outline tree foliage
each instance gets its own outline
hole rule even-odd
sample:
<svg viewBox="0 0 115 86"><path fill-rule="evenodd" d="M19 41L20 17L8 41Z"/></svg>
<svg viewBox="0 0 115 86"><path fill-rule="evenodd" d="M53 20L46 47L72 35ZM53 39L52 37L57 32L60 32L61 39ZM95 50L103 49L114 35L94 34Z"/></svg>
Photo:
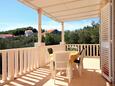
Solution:
<svg viewBox="0 0 115 86"><path fill-rule="evenodd" d="M87 26L82 29L73 31L65 31L65 42L69 44L72 44L70 43L75 44L96 44L97 43L98 45L99 41L99 24L94 22L93 21L91 26Z"/></svg>
<svg viewBox="0 0 115 86"><path fill-rule="evenodd" d="M26 47L30 47L34 46L34 43L38 41L36 40L39 40L37 35L37 31L36 29L31 27L26 27L28 28L19 28L15 30L6 31L4 32L0 32L0 34L8 33L9 34L13 34L17 37L11 38L6 38L4 39L0 38L0 49L4 49L17 48ZM92 22L91 26L87 26L82 29L71 31L67 30L69 31L65 31L65 42L68 44L96 44L94 43L98 44L99 42L99 24L94 22ZM61 32L57 33L59 34L53 33L48 33L44 36L42 36L42 42L45 42L46 45L52 45L59 44L61 40ZM27 38L24 34L25 30L29 30L28 29L33 31L34 33L35 34L28 37ZM42 30L43 33L46 30Z"/></svg>
<svg viewBox="0 0 115 86"><path fill-rule="evenodd" d="M3 38L5 39L1 38L0 41L0 49L5 49L18 48L26 47L30 47L34 46L34 42L37 42L37 35L35 34L33 35L28 37L24 36L19 36L12 38Z"/></svg>
<svg viewBox="0 0 115 86"><path fill-rule="evenodd" d="M47 32L45 39L45 44L48 45L52 45L59 44L61 39L61 34L54 34L50 33L52 34L48 33Z"/></svg>

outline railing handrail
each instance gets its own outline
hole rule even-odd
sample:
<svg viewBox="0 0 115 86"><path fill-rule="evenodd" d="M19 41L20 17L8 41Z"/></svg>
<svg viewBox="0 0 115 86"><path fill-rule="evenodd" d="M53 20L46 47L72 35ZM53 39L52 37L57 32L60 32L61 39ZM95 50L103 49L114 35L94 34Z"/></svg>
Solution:
<svg viewBox="0 0 115 86"><path fill-rule="evenodd" d="M18 48L6 49L0 50L1 53L1 51L5 51L16 50L23 50L35 48L37 47L26 47L24 48Z"/></svg>
<svg viewBox="0 0 115 86"><path fill-rule="evenodd" d="M65 44L68 45L101 45L99 44Z"/></svg>
<svg viewBox="0 0 115 86"><path fill-rule="evenodd" d="M100 45L101 44L66 44L66 50L75 50L79 51L83 49L81 48L86 48L86 53L85 51L86 55L87 56L100 56L100 52L99 54L100 50L100 47L99 49Z"/></svg>

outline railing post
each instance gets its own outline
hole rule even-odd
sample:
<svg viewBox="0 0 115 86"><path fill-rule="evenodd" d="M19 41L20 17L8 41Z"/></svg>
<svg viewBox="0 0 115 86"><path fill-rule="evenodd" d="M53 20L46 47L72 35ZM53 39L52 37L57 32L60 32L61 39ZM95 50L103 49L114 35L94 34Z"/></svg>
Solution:
<svg viewBox="0 0 115 86"><path fill-rule="evenodd" d="M5 81L7 80L7 52L6 51L2 51L2 80Z"/></svg>
<svg viewBox="0 0 115 86"><path fill-rule="evenodd" d="M87 45L87 56L89 56L89 45Z"/></svg>
<svg viewBox="0 0 115 86"><path fill-rule="evenodd" d="M81 43L80 47L81 45L80 49L81 47L80 51L81 51L83 46L82 45Z"/></svg>
<svg viewBox="0 0 115 86"><path fill-rule="evenodd" d="M79 43L78 45L78 52L79 50Z"/></svg>
<svg viewBox="0 0 115 86"><path fill-rule="evenodd" d="M37 60L36 58L37 62L37 68L39 68L39 59L38 52L39 50L37 46L36 51L36 56Z"/></svg>
<svg viewBox="0 0 115 86"><path fill-rule="evenodd" d="M28 50L24 49L24 73L28 72L27 71L27 51Z"/></svg>
<svg viewBox="0 0 115 86"><path fill-rule="evenodd" d="M35 70L36 67L36 52L34 47L33 50L33 56L34 54L33 62L33 66Z"/></svg>
<svg viewBox="0 0 115 86"><path fill-rule="evenodd" d="M31 55L30 57L31 53L30 55L31 52L29 48L28 51L28 69L27 67L29 73L30 71L30 65L31 65L30 63L31 59L30 61Z"/></svg>
<svg viewBox="0 0 115 86"><path fill-rule="evenodd" d="M23 51L24 50L20 49L20 75L24 74L23 73Z"/></svg>
<svg viewBox="0 0 115 86"><path fill-rule="evenodd" d="M14 50L8 50L8 79L13 80L14 78Z"/></svg>
<svg viewBox="0 0 115 86"><path fill-rule="evenodd" d="M98 56L98 45L96 45L96 56Z"/></svg>
<svg viewBox="0 0 115 86"><path fill-rule="evenodd" d="M31 50L31 61L32 63L31 68L33 71L34 67L34 52L32 48Z"/></svg>
<svg viewBox="0 0 115 86"><path fill-rule="evenodd" d="M34 62L34 67L37 68L37 63L36 52L36 48L34 48L34 55L35 53Z"/></svg>
<svg viewBox="0 0 115 86"><path fill-rule="evenodd" d="M31 53L30 51L30 61L31 67L30 65L31 72L33 68L33 63L32 52L33 52L31 48L30 49Z"/></svg>
<svg viewBox="0 0 115 86"><path fill-rule="evenodd" d="M29 49L29 69L31 72L31 49Z"/></svg>
<svg viewBox="0 0 115 86"><path fill-rule="evenodd" d="M95 56L95 45L93 45L93 56Z"/></svg>
<svg viewBox="0 0 115 86"><path fill-rule="evenodd" d="M15 77L19 76L18 75L19 70L18 72L19 69L19 65L18 67L19 63L18 57L19 53L18 55L18 50L15 50Z"/></svg>

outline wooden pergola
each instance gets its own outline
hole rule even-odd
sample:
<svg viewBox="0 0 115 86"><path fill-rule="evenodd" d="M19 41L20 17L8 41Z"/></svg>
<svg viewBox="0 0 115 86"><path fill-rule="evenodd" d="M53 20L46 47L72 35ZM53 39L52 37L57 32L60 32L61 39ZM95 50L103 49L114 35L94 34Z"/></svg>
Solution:
<svg viewBox="0 0 115 86"><path fill-rule="evenodd" d="M39 19L38 27L39 26L38 30L39 32L38 39L39 37L39 43L41 43L41 31L42 17L41 19L42 15L45 15L52 19L57 21L61 23L62 25L62 43L64 43L64 22L68 21L79 20L90 18L99 17L101 4L102 3L101 0L19 0L23 3L34 9L38 12L39 16L38 20Z"/></svg>
<svg viewBox="0 0 115 86"><path fill-rule="evenodd" d="M37 11L39 15L38 18L38 33L39 31L38 38L38 44L41 44L41 31L42 19L42 15L48 16L50 18L56 21L61 23L62 27L62 29L61 44L65 44L64 39L64 22L77 20L81 20L91 18L99 17L101 21L101 28L100 33L101 37L101 57L102 65L101 63L102 68L102 72L104 75L104 77L110 81L115 81L115 60L114 56L115 56L114 50L115 50L114 46L115 44L114 39L115 41L114 32L115 34L114 27L114 0L19 0L19 1L28 6L32 8ZM103 68L104 64L105 66L106 67L104 70ZM105 54L105 51L110 53L106 54ZM107 67L107 69L108 72L105 71ZM110 35L111 33L112 35L112 36ZM108 38L108 39L105 38L109 37ZM109 26L106 26L107 25ZM105 64L106 63L108 64Z"/></svg>

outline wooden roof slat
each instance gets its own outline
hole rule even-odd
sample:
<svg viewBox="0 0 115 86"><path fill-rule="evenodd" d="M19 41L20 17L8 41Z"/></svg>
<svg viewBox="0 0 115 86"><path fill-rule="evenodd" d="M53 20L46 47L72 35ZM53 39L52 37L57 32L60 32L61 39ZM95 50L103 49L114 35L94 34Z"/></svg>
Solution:
<svg viewBox="0 0 115 86"><path fill-rule="evenodd" d="M81 20L92 18L95 18L99 16L95 15L89 15L87 16L83 16L78 18L78 17L69 18L61 20L62 21L66 21L66 22L70 21Z"/></svg>
<svg viewBox="0 0 115 86"><path fill-rule="evenodd" d="M100 11L100 7L101 3L102 0L47 0L41 1L42 5L40 6L37 4L41 2L39 2L35 3L36 0L35 1L33 0L19 0L23 3L27 5L36 10L39 10L37 9L42 8L43 10L43 15L45 15L57 21L61 22L78 19L79 20L80 18L80 21L83 17L83 19L92 17L96 17L96 16L98 17Z"/></svg>
<svg viewBox="0 0 115 86"><path fill-rule="evenodd" d="M85 12L75 13L68 14L57 16L55 17L57 18L61 18L66 17L73 16L77 15L76 16L89 14L92 13L98 14L99 12L99 10L93 10L89 11L85 11L87 12L83 11Z"/></svg>

